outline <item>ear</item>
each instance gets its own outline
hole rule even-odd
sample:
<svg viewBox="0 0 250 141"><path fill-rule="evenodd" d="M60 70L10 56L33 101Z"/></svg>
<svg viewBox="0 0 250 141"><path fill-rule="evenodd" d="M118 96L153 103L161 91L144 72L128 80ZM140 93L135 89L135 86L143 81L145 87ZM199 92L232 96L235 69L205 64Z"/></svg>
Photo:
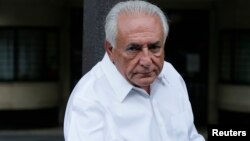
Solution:
<svg viewBox="0 0 250 141"><path fill-rule="evenodd" d="M106 40L105 39L104 47L107 53L108 54L111 61L113 60L113 48L111 44Z"/></svg>

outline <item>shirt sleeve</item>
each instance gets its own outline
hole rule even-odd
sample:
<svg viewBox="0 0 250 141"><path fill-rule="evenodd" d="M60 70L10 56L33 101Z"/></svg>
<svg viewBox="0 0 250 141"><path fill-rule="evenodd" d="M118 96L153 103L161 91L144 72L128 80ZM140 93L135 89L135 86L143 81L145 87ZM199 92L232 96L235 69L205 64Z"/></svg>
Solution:
<svg viewBox="0 0 250 141"><path fill-rule="evenodd" d="M198 133L194 125L193 124L192 129L190 133L190 141L205 141L204 137Z"/></svg>
<svg viewBox="0 0 250 141"><path fill-rule="evenodd" d="M189 140L192 141L205 141L204 137L200 134L198 133L196 128L194 124L193 112L192 109L191 104L189 100L187 89L185 82L181 76L180 75L180 79L184 92L183 91L184 95L184 100L187 106L186 105L189 116L187 117L190 117L188 121L190 126L189 127Z"/></svg>
<svg viewBox="0 0 250 141"><path fill-rule="evenodd" d="M104 110L100 104L96 103L78 99L75 99L74 103L72 103L71 107L67 109L67 116L65 123L67 129L64 129L64 131L65 141L105 141L104 132L104 125L105 121Z"/></svg>

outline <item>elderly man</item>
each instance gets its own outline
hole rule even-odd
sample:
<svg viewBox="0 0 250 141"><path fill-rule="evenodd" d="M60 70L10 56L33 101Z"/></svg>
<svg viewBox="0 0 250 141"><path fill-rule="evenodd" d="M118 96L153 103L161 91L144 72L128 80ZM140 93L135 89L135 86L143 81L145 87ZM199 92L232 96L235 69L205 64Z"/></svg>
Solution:
<svg viewBox="0 0 250 141"><path fill-rule="evenodd" d="M156 6L144 1L129 1L116 4L107 15L105 28L106 36L105 46L106 53L102 61L93 67L77 84L72 93L67 106L64 125L64 133L66 141L202 141L205 139L199 134L198 134L193 122L193 115L185 84L182 78L173 67L170 63L164 61L164 46L168 31L168 26L166 18L161 10Z"/></svg>

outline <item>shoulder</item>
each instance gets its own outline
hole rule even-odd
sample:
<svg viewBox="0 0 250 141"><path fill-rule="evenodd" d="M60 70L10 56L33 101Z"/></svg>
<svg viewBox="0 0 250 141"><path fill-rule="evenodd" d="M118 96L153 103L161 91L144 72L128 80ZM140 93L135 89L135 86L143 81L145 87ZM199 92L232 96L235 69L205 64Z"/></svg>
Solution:
<svg viewBox="0 0 250 141"><path fill-rule="evenodd" d="M71 94L67 103L67 105L64 118L64 128L65 138L67 138L72 131L76 130L72 128L76 128L79 124L83 124L87 125L89 120L101 121L103 115L104 109L103 105L99 102L98 97L97 91L101 88L102 85L100 85L101 81L105 81L104 76L100 67L100 63L96 65L78 81ZM84 119L84 118L88 118L89 119Z"/></svg>
<svg viewBox="0 0 250 141"><path fill-rule="evenodd" d="M180 78L181 76L179 73L170 62L166 62L165 60L163 68L163 72L166 77L171 80L176 80L176 78Z"/></svg>
<svg viewBox="0 0 250 141"><path fill-rule="evenodd" d="M164 65L164 69L163 67L164 74L169 83L170 83L178 89L181 90L183 90L184 93L187 93L186 86L185 82L183 78L180 74L174 67L170 62L166 62L165 60Z"/></svg>
<svg viewBox="0 0 250 141"><path fill-rule="evenodd" d="M106 78L105 77L104 73L103 73L101 68L100 63L98 63L87 73L81 78L75 86L72 92L71 93L69 101L72 103L72 102L81 101L90 101L88 102L94 101L97 97L97 91L103 88L104 83Z"/></svg>

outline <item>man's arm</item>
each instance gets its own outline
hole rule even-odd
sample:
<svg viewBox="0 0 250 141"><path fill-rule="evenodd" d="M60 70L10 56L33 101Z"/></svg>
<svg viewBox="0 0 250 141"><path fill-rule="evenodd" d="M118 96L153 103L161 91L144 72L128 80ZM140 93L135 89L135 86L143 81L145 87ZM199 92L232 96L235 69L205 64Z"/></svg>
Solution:
<svg viewBox="0 0 250 141"><path fill-rule="evenodd" d="M71 102L71 104L67 109L65 117L64 126L65 124L64 131L65 141L104 141L104 120L105 122L104 110L101 105L98 105L97 103L86 101L87 100L73 99L75 100Z"/></svg>
<svg viewBox="0 0 250 141"><path fill-rule="evenodd" d="M190 120L189 118L190 125L189 130L189 137L190 141L205 141L204 137L200 134L198 133L196 128L194 124L194 120L193 113L190 101L188 95L188 93L185 82L181 76L180 75L180 79L184 92L182 93L184 93L183 97L184 95L184 100L187 106L187 108L186 106L188 112L190 116L189 115Z"/></svg>

